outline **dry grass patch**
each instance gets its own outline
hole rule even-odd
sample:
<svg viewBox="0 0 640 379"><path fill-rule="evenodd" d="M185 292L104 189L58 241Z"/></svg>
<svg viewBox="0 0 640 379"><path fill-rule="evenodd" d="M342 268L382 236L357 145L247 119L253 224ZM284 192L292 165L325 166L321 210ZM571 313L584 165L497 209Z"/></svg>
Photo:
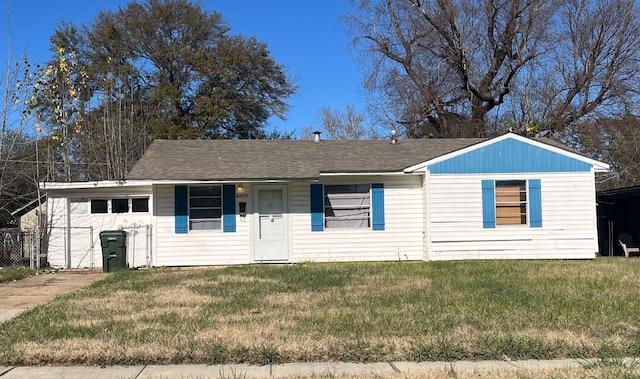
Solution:
<svg viewBox="0 0 640 379"><path fill-rule="evenodd" d="M54 363L248 363L262 364L298 361L337 360L357 362L396 360L420 360L499 359L505 356L515 359L636 355L640 349L640 304L630 283L640 280L640 266L628 259L601 259L593 261L508 261L318 264L303 264L288 266L246 266L221 269L124 271L116 273L78 293L63 297L26 313L0 328L0 365ZM118 346L117 353L102 355L106 346Z"/></svg>

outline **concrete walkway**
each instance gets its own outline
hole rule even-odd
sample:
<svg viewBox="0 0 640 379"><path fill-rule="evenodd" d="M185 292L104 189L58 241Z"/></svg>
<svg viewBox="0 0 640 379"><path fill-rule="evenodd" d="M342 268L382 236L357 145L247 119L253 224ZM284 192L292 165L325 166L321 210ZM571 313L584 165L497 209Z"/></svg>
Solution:
<svg viewBox="0 0 640 379"><path fill-rule="evenodd" d="M456 372L482 372L498 370L541 369L551 369L578 368L585 364L586 360L563 359L555 360L495 361L426 362L352 363L335 362L315 363L294 363L266 366L256 366L243 364L233 365L169 365L109 366L105 367L89 366L0 367L0 379L40 379L44 378L77 379L91 378L96 379L195 379L218 378L263 378L314 377L350 375L372 376L398 373L413 374L428 373L432 374L452 369Z"/></svg>
<svg viewBox="0 0 640 379"><path fill-rule="evenodd" d="M85 287L98 280L105 278L107 274L96 271L58 271L56 272L44 273L21 280L10 282L0 283L0 324L5 321L14 317L26 310L45 303L53 299L57 296L70 293Z"/></svg>

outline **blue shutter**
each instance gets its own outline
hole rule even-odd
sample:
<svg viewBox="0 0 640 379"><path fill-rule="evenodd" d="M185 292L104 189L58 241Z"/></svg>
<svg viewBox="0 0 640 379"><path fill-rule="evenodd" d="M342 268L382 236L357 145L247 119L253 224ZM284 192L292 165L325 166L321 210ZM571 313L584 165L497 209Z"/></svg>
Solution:
<svg viewBox="0 0 640 379"><path fill-rule="evenodd" d="M311 218L311 231L324 231L324 203L323 184L310 184L310 196Z"/></svg>
<svg viewBox="0 0 640 379"><path fill-rule="evenodd" d="M372 213L372 230L385 230L385 221L384 198L384 187L383 183L373 183L371 187L371 203Z"/></svg>
<svg viewBox="0 0 640 379"><path fill-rule="evenodd" d="M482 180L482 200L483 228L496 228L495 199L495 182L492 180Z"/></svg>
<svg viewBox="0 0 640 379"><path fill-rule="evenodd" d="M174 191L174 197L175 219L175 234L181 234L188 233L188 191L188 187L183 185L176 185Z"/></svg>
<svg viewBox="0 0 640 379"><path fill-rule="evenodd" d="M541 188L541 183L540 179L529 179L529 202L530 212L529 217L530 227L542 227L542 211Z"/></svg>
<svg viewBox="0 0 640 379"><path fill-rule="evenodd" d="M223 232L236 232L236 216L235 185L231 184L229 185L223 185L223 202L222 207L223 221Z"/></svg>

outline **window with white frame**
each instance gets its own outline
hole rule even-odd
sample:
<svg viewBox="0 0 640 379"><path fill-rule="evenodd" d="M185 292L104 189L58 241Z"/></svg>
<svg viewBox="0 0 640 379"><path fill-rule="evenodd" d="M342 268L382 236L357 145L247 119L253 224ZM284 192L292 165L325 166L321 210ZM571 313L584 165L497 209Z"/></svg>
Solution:
<svg viewBox="0 0 640 379"><path fill-rule="evenodd" d="M104 214L108 213L108 200L106 199L92 199L90 202L90 209L92 214Z"/></svg>
<svg viewBox="0 0 640 379"><path fill-rule="evenodd" d="M370 184L342 184L340 185L324 185L324 220L326 228L370 228L371 188Z"/></svg>
<svg viewBox="0 0 640 379"><path fill-rule="evenodd" d="M221 229L222 225L222 195L221 186L193 186L189 188L189 230L212 230Z"/></svg>
<svg viewBox="0 0 640 379"><path fill-rule="evenodd" d="M90 214L105 214L109 213L113 214L134 213L149 213L149 197L141 197L139 198L123 198L101 199L90 199ZM71 214L87 214L87 200L71 200L70 203Z"/></svg>
<svg viewBox="0 0 640 379"><path fill-rule="evenodd" d="M527 192L525 180L510 180L508 181L495 181L495 188L496 225L527 225Z"/></svg>
<svg viewBox="0 0 640 379"><path fill-rule="evenodd" d="M132 198L131 201L131 209L133 213L145 213L149 212L149 200L148 196L143 198Z"/></svg>
<svg viewBox="0 0 640 379"><path fill-rule="evenodd" d="M111 212L114 213L128 213L129 211L129 199L127 198L117 198L111 200Z"/></svg>

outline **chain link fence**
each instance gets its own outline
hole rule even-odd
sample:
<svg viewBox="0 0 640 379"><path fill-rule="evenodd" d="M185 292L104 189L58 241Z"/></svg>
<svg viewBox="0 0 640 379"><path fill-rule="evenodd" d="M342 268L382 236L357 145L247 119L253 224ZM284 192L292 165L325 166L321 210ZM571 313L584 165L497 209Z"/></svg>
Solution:
<svg viewBox="0 0 640 379"><path fill-rule="evenodd" d="M94 227L88 226L86 227L48 227L41 238L39 231L22 231L16 228L6 229L0 229L0 267L17 266L30 267L36 269L47 267L51 267L67 269L94 269L102 266L102 252L97 231L94 236ZM127 266L132 267L149 267L151 262L151 225L134 225L122 229L127 231Z"/></svg>
<svg viewBox="0 0 640 379"><path fill-rule="evenodd" d="M30 267L36 269L41 267L41 258L39 253L41 240L38 233L34 231L22 231L16 228L9 229L0 229L0 267L19 266Z"/></svg>

